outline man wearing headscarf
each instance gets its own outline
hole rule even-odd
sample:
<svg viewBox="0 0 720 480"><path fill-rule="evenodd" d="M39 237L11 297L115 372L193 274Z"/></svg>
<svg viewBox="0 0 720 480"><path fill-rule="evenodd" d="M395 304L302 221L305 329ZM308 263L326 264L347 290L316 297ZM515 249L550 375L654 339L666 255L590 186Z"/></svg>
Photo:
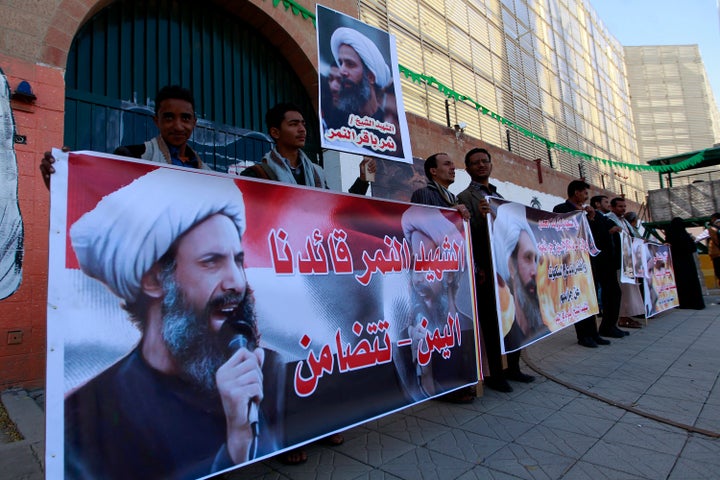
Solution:
<svg viewBox="0 0 720 480"><path fill-rule="evenodd" d="M615 197L610 202L610 211L605 210L607 203L602 201L600 211L617 226L621 229L614 237L618 257L623 259L620 264L626 268L632 268L632 262L627 260L632 256L632 239L636 232L634 228L626 218L626 200L622 197ZM617 325L628 328L641 328L642 324L632 317L644 314L644 304L639 285L635 283L628 283L621 281L621 269L618 265L617 275L620 291L618 311L619 315ZM621 264L627 261L626 265Z"/></svg>
<svg viewBox="0 0 720 480"><path fill-rule="evenodd" d="M511 352L550 332L542 320L536 281L537 267L537 243L533 232L527 220L525 206L515 203L507 203L498 207L496 217L493 223L493 239L492 246L495 260L496 274L509 289L514 301L514 320L510 329L504 336L505 350Z"/></svg>
<svg viewBox="0 0 720 480"><path fill-rule="evenodd" d="M424 170L428 181L427 186L414 191L411 197L411 202L426 205L442 207L455 208L465 219L469 219L469 213L465 205L459 203L455 196L447 188L454 182L455 174L455 167L453 162L446 153L437 153L428 157L424 163ZM416 242L410 234L416 232L416 237L426 237L437 245L443 241L439 231L443 223L438 216L438 222L432 221L432 215L425 216L421 223L423 228L408 228L409 220L416 217L407 214L403 215L403 227L406 239L411 242ZM474 400L476 393L474 386L469 388L458 390L442 397L446 400L457 403L468 403ZM412 286L415 293L419 293L426 298L425 304L430 302L428 295L430 290L422 292L423 287L421 282L414 281ZM453 302L456 291L450 296L446 288L445 297L453 297ZM437 282L431 282L427 287L437 287ZM416 332L416 338L421 338L422 332ZM415 212L411 208L408 212Z"/></svg>
<svg viewBox="0 0 720 480"><path fill-rule="evenodd" d="M389 67L380 51L374 42L356 30L345 27L340 27L334 31L331 37L330 44L333 56L342 76L342 80L337 107L342 111L375 118L383 122L383 115L381 107L381 90L391 84L392 78Z"/></svg>
<svg viewBox="0 0 720 480"><path fill-rule="evenodd" d="M303 150L307 138L306 122L299 106L292 103L279 103L266 112L265 121L269 133L275 143L274 147L265 154L261 162L247 168L241 172L241 176L277 181L290 184L311 186L318 188L328 188L324 170L320 165L313 163ZM368 174L374 174L376 167L375 159L367 157L362 160L359 167L360 175L349 189L349 193L365 195L369 187Z"/></svg>
<svg viewBox="0 0 720 480"><path fill-rule="evenodd" d="M282 383L282 369L273 351L261 348L256 322L253 293L246 281L242 237L245 227L243 195L231 179L173 169L156 169L103 198L92 210L82 216L70 229L70 239L82 272L104 284L118 298L141 333L140 343L125 357L71 393L65 400L65 478L93 479L164 478L197 478L281 448L279 418L282 399L276 390ZM173 184L173 188L158 192L162 185Z"/></svg>
<svg viewBox="0 0 720 480"><path fill-rule="evenodd" d="M178 85L169 85L160 89L155 98L155 112L153 120L159 132L157 136L141 144L121 146L115 149L114 154L156 162L171 164L184 167L207 170L212 170L188 144L190 138L197 123L194 98L189 90ZM44 153L39 166L45 185L49 188L51 175L56 171L53 165L55 159L49 151Z"/></svg>

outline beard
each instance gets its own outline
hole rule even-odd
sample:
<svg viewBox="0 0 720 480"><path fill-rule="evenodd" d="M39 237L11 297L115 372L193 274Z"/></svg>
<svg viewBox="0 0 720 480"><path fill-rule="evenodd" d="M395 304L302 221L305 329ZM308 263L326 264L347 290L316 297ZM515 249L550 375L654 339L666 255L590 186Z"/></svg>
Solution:
<svg viewBox="0 0 720 480"><path fill-rule="evenodd" d="M171 273L162 280L165 293L162 305L163 321L162 334L165 344L180 370L180 376L188 381L205 394L217 394L215 375L218 369L229 357L233 352L229 351L227 342L218 333L211 330L210 313L227 304L238 303L238 306L232 315L240 318L252 325L254 337L252 341L257 343L255 304L252 290L248 286L244 296L230 292L213 297L201 311L194 309L187 301L184 293Z"/></svg>
<svg viewBox="0 0 720 480"><path fill-rule="evenodd" d="M340 110L351 113L360 112L367 102L370 100L372 87L367 74L367 70L364 70L362 78L360 82L356 83L348 79L343 79L342 82L337 105Z"/></svg>
<svg viewBox="0 0 720 480"><path fill-rule="evenodd" d="M532 333L533 332L543 327L544 324L542 318L537 291L536 281L532 279L523 285L519 274L512 275L513 290L513 294L519 306L525 315L525 316Z"/></svg>
<svg viewBox="0 0 720 480"><path fill-rule="evenodd" d="M428 321L428 328L441 325L446 322L449 311L449 305L447 281L444 277L441 281L443 286L440 292L434 292L431 288L428 281L412 282L410 295L413 306L413 318L418 314L422 314Z"/></svg>

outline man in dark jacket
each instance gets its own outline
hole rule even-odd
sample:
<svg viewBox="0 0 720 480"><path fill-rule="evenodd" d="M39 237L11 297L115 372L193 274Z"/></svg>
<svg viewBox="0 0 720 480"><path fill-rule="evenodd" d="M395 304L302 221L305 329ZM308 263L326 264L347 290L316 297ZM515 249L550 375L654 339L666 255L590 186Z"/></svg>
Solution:
<svg viewBox="0 0 720 480"><path fill-rule="evenodd" d="M466 172L471 176L471 182L467 189L459 194L458 198L470 211L470 222L473 248L477 302L477 308L485 353L488 361L489 375L484 378L484 385L496 391L511 392L513 388L508 384L507 379L526 383L533 381L534 377L521 372L519 366L520 350L507 354L508 368L503 371L498 318L495 297L487 221L486 215L491 212L486 196L502 197L494 185L489 182L492 166L490 152L481 148L475 148L467 152L465 159Z"/></svg>
<svg viewBox="0 0 720 480"><path fill-rule="evenodd" d="M589 197L589 191L590 185L582 180L574 180L568 184L566 201L553 207L553 212L558 213L567 213L579 210L586 211L592 228L596 214L595 210L590 206L586 204ZM574 324L576 332L578 343L582 346L590 348L596 348L600 345L607 345L611 342L600 337L597 328L596 317L593 315Z"/></svg>

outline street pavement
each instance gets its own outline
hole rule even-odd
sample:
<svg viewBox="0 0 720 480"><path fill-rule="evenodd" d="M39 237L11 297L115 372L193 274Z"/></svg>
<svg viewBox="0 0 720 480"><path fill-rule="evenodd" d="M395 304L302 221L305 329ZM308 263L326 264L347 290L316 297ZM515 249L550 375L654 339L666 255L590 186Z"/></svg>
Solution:
<svg viewBox="0 0 720 480"><path fill-rule="evenodd" d="M514 391L508 394L487 390L470 405L458 405L432 400L345 431L345 444L333 448L318 442L307 446L309 460L300 466L287 466L272 458L215 478L228 480L247 479L368 479L594 479L718 479L720 468L720 296L717 291L705 298L707 308L699 311L673 309L648 320L646 326L621 339L612 339L612 345L591 349L577 345L573 328L568 328L523 350L523 370L537 376L531 384L512 383ZM18 389L4 392L1 399L26 440L0 444L0 479L42 479L42 410L28 393Z"/></svg>

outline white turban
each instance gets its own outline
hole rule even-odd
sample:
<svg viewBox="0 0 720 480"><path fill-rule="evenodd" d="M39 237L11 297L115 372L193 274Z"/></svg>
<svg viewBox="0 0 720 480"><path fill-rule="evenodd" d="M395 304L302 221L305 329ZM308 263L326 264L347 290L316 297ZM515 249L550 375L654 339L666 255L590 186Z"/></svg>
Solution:
<svg viewBox="0 0 720 480"><path fill-rule="evenodd" d="M533 232L526 218L526 210L524 205L516 203L504 203L498 207L496 217L493 222L493 231L492 246L496 264L496 273L499 275L508 283L510 282L510 274L508 264L508 260L515 249L519 240L521 232L525 231L528 235L533 243L534 248L537 250L537 243Z"/></svg>
<svg viewBox="0 0 720 480"><path fill-rule="evenodd" d="M390 84L392 80L390 70L377 46L372 41L362 34L353 29L345 27L337 28L331 37L330 43L333 55L337 64L340 65L338 58L340 45L348 45L354 49L363 62L375 76L375 82L381 89Z"/></svg>
<svg viewBox="0 0 720 480"><path fill-rule="evenodd" d="M410 243L413 233L420 232L429 238L435 243L435 247L426 245L425 248L434 248L443 244L446 236L450 242L454 241L458 245L463 244L463 238L456 226L437 209L431 209L415 206L411 206L403 213L401 222L405 239Z"/></svg>
<svg viewBox="0 0 720 480"><path fill-rule="evenodd" d="M174 241L198 223L215 214L224 214L232 220L240 237L245 229L245 212L242 194L232 179L166 168L160 168L137 179L130 184L104 197L95 208L82 216L70 229L71 242L82 270L85 274L102 282L117 296L127 301L135 301L141 289L141 278L169 249Z"/></svg>

